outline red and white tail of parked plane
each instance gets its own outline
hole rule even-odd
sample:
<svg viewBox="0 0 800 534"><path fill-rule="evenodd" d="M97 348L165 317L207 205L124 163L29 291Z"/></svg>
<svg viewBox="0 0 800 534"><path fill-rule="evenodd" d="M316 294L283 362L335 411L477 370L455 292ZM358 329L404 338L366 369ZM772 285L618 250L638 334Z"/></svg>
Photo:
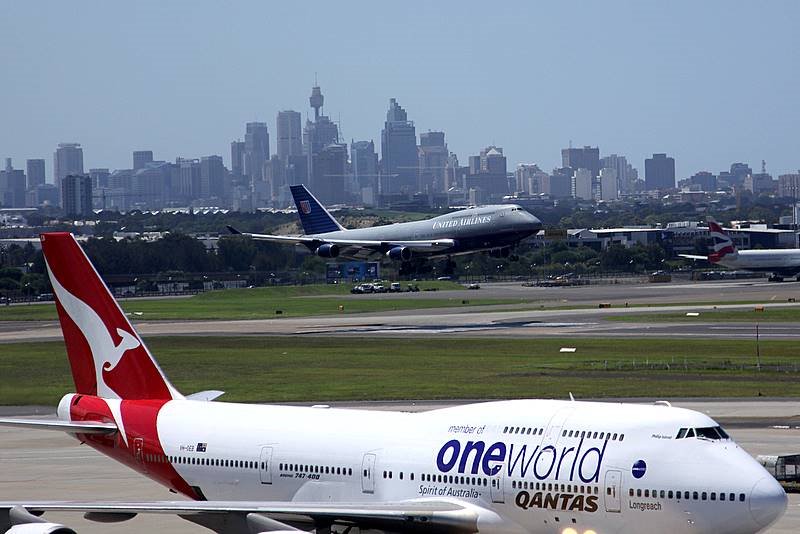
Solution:
<svg viewBox="0 0 800 534"><path fill-rule="evenodd" d="M543 400L496 401L415 413L290 406L247 405L208 401L220 393L212 391L184 397L172 386L72 235L65 233L42 234L42 244L77 391L63 396L54 419L1 419L3 425L65 431L91 447L190 499L134 502L66 502L48 501L0 502L0 532L35 534L72 531L38 517L52 511L75 511L99 521L119 521L143 513L174 514L223 534L297 534L299 528L326 534L355 527L404 533L589 534L640 532L644 523L649 533L751 534L765 529L780 517L786 508L786 495L778 483L707 415L662 404L650 405Z"/></svg>

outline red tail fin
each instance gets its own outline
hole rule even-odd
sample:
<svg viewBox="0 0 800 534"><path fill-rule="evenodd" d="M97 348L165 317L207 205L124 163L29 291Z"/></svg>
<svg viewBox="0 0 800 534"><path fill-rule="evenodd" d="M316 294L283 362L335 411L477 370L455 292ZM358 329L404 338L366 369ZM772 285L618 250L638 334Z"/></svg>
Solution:
<svg viewBox="0 0 800 534"><path fill-rule="evenodd" d="M77 392L108 398L133 399L173 399L182 397L168 381L85 254L72 235L68 233L47 233L41 235L42 248L56 299L56 305Z"/></svg>

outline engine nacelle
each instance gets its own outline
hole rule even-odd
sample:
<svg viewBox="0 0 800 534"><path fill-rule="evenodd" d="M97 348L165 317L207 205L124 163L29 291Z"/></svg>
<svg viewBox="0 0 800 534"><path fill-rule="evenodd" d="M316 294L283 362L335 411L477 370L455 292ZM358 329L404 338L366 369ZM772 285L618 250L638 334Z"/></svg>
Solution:
<svg viewBox="0 0 800 534"><path fill-rule="evenodd" d="M511 247L502 247L504 248L492 249L488 252L490 256L496 258L509 258L511 251Z"/></svg>
<svg viewBox="0 0 800 534"><path fill-rule="evenodd" d="M340 250L338 245L329 243L324 243L317 248L315 252L317 256L325 258L335 258L339 256Z"/></svg>
<svg viewBox="0 0 800 534"><path fill-rule="evenodd" d="M387 258L397 261L408 261L412 258L413 254L412 249L408 247L402 246L396 246L388 251L386 254Z"/></svg>
<svg viewBox="0 0 800 534"><path fill-rule="evenodd" d="M74 530L59 524L53 523L28 523L15 525L5 532L7 534L76 534Z"/></svg>

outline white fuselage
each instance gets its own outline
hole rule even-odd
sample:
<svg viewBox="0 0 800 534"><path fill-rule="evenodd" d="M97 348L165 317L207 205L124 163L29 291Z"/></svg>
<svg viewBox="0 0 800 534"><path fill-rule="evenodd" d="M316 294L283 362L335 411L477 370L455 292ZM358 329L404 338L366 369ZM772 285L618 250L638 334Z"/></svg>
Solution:
<svg viewBox="0 0 800 534"><path fill-rule="evenodd" d="M532 400L481 403L418 413L180 401L168 401L158 413L157 430L165 456L185 481L211 500L334 502L394 502L418 499L449 500L476 506L479 532L540 533L585 532L606 533L641 532L644 524L648 533L751 533L760 531L782 514L787 501L781 487L758 463L730 439L676 438L680 429L717 427L711 419L697 412L664 406Z"/></svg>
<svg viewBox="0 0 800 534"><path fill-rule="evenodd" d="M723 256L717 263L731 269L738 269L755 271L778 272L785 272L790 275L793 272L800 272L800 249L769 249L759 250L755 249L753 250L745 250Z"/></svg>

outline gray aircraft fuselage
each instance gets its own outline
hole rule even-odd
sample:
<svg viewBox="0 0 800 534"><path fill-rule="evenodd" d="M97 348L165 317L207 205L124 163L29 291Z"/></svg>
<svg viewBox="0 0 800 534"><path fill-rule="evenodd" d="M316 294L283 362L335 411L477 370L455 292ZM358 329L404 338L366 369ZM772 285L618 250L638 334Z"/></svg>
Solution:
<svg viewBox="0 0 800 534"><path fill-rule="evenodd" d="M324 242L328 239L341 239L391 241L412 241L423 240L452 239L456 242L453 247L438 252L435 256L448 256L484 250L500 249L513 246L541 229L541 221L518 205L490 205L460 210L425 220L393 224L367 228L338 231L308 235Z"/></svg>

